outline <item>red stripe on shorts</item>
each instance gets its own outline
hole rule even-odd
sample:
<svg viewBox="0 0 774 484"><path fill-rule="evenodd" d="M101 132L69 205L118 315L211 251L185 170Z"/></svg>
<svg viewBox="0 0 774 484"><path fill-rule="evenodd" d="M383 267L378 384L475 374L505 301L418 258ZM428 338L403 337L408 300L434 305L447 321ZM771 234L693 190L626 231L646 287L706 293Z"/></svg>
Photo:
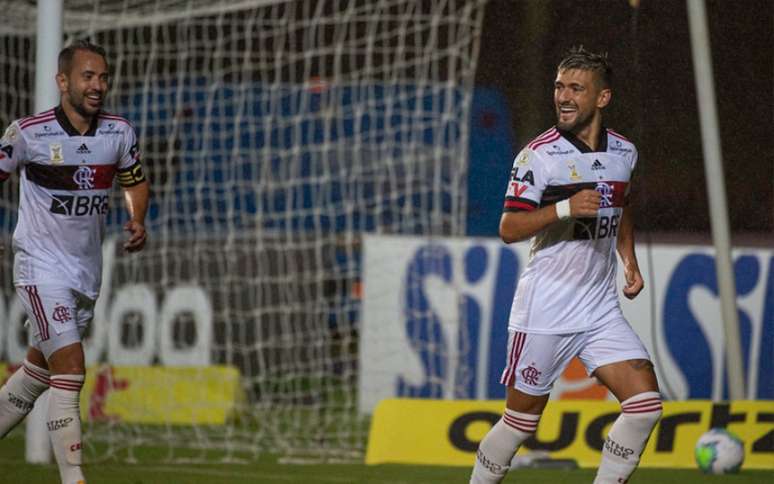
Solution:
<svg viewBox="0 0 774 484"><path fill-rule="evenodd" d="M49 339L48 324L45 314L45 311L41 301L38 295L36 286L25 286L28 296L30 304L33 310L33 315L36 321L41 338L44 341Z"/></svg>
<svg viewBox="0 0 774 484"><path fill-rule="evenodd" d="M526 333L520 332L516 332L514 336L508 364L501 378L501 383L510 386L515 382L515 373L521 354L526 337Z"/></svg>

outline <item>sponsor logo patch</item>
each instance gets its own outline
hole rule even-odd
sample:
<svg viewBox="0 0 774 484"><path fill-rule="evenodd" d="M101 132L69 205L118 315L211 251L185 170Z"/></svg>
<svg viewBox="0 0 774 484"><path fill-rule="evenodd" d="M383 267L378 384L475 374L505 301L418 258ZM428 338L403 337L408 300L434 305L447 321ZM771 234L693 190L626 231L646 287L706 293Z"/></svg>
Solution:
<svg viewBox="0 0 774 484"><path fill-rule="evenodd" d="M631 148L623 147L623 146L620 140L615 140L611 147L610 148L611 151L616 151L626 153L631 153L632 149Z"/></svg>
<svg viewBox="0 0 774 484"><path fill-rule="evenodd" d="M65 428L74 420L72 417L66 417L66 418L54 420L47 422L47 426L49 431L56 431L60 429Z"/></svg>
<svg viewBox="0 0 774 484"><path fill-rule="evenodd" d="M491 472L497 474L501 474L504 472L503 467L499 464L493 462L486 457L479 448L477 451L477 458L480 463Z"/></svg>
<svg viewBox="0 0 774 484"><path fill-rule="evenodd" d="M608 436L604 443L604 449L608 452L612 454L622 458L626 461L634 453L633 449L623 446L619 444L613 440Z"/></svg>
<svg viewBox="0 0 774 484"><path fill-rule="evenodd" d="M2 141L6 141L10 143L14 142L18 133L16 128L14 125L10 125L6 130L2 138Z"/></svg>
<svg viewBox="0 0 774 484"><path fill-rule="evenodd" d="M107 128L99 129L98 128L98 133L101 135L112 134L110 135L117 134L121 134L121 130L115 129L115 123L112 123L112 122L107 124Z"/></svg>
<svg viewBox="0 0 774 484"><path fill-rule="evenodd" d="M3 145L0 141L0 159L6 155L10 158L14 157L13 156L13 146L11 145Z"/></svg>
<svg viewBox="0 0 774 484"><path fill-rule="evenodd" d="M576 167L574 163L568 164L568 166L570 170L570 174L569 178L573 181L578 181L582 179L582 178L578 173L576 169Z"/></svg>
<svg viewBox="0 0 774 484"><path fill-rule="evenodd" d="M50 211L56 214L72 216L72 215L79 216L101 214L106 214L108 210L108 195L77 196L58 194L52 194L52 202L50 207Z"/></svg>
<svg viewBox="0 0 774 484"><path fill-rule="evenodd" d="M575 151L571 149L567 150L561 150L561 148L557 145L552 145L553 150L551 151L547 151L545 152L549 155L565 155L570 154L574 152Z"/></svg>
<svg viewBox="0 0 774 484"><path fill-rule="evenodd" d="M29 412L33 409L33 404L21 399L14 394L9 391L9 403L10 403L20 410L24 412Z"/></svg>
<svg viewBox="0 0 774 484"><path fill-rule="evenodd" d="M52 164L60 164L64 162L62 151L62 147L61 143L52 143L49 145L50 153L50 160Z"/></svg>
<svg viewBox="0 0 774 484"><path fill-rule="evenodd" d="M39 131L34 133L34 137L37 138L57 136L63 136L66 134L60 130L52 131L50 126L44 124L43 128L43 132Z"/></svg>

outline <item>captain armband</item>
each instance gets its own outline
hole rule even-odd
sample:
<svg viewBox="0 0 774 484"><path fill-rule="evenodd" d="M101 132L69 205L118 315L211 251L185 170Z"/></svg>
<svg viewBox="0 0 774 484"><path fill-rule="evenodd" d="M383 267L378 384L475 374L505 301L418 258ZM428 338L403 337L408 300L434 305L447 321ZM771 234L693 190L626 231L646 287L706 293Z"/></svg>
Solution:
<svg viewBox="0 0 774 484"><path fill-rule="evenodd" d="M117 175L119 184L123 187L132 187L146 180L145 174L144 174L141 163L137 162L130 167L118 170Z"/></svg>

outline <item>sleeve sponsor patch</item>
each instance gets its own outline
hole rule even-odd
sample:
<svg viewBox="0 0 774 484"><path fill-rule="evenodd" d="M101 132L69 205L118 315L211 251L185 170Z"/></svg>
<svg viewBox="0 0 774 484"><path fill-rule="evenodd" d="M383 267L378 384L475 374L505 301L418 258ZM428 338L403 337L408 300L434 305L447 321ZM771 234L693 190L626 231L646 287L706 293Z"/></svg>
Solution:
<svg viewBox="0 0 774 484"><path fill-rule="evenodd" d="M119 169L117 175L119 183L122 187L130 187L138 184L146 180L141 163L138 162L124 169Z"/></svg>
<svg viewBox="0 0 774 484"><path fill-rule="evenodd" d="M531 211L538 207L541 194L545 183L543 179L542 172L539 167L533 164L533 160L534 156L531 150L525 148L518 155L513 163L505 196L504 211L508 212L519 211Z"/></svg>
<svg viewBox="0 0 774 484"><path fill-rule="evenodd" d="M3 142L11 144L16 140L17 135L17 131L16 127L12 124L6 130L0 142L1 143Z"/></svg>
<svg viewBox="0 0 774 484"><path fill-rule="evenodd" d="M131 147L129 151L130 156L134 161L139 162L140 160L140 154L139 147L137 143L136 143L131 146Z"/></svg>

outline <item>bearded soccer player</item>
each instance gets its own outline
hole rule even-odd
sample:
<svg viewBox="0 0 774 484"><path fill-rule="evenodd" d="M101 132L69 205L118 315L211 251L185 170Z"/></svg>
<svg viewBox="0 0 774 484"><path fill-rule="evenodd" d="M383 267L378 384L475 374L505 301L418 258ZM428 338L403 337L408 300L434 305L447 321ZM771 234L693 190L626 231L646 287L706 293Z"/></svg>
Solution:
<svg viewBox="0 0 774 484"><path fill-rule="evenodd" d="M530 260L519 279L510 315L507 361L500 381L508 387L505 413L480 442L470 483L498 483L504 478L514 453L536 430L553 384L573 357L578 356L590 374L604 384L621 403L622 410L606 438L594 484L625 483L635 469L647 441L663 410L655 372L647 351L623 315L616 292L616 250L621 258L625 274L624 296L632 300L643 288L643 280L635 257L632 214L628 204L630 177L637 161L637 151L629 140L602 125L602 110L611 102L611 68L606 57L579 48L571 50L559 65L554 86L554 103L558 123L526 146L514 160L499 232L506 244L531 238Z"/></svg>
<svg viewBox="0 0 774 484"><path fill-rule="evenodd" d="M60 105L48 111L13 122L0 141L0 179L5 180L17 167L20 172L20 200L18 221L13 237L14 263L14 285L26 311L33 342L22 365L0 390L0 437L4 436L30 412L36 399L45 390L50 388L47 425L63 484L86 483L81 466L81 431L79 399L85 376L84 352L81 339L93 316L101 281L101 246L110 190L116 176L123 189L129 220L123 228L129 233L123 249L130 252L142 250L147 240L144 224L150 189L141 168L135 131L126 119L101 111L108 88L109 72L104 48L81 40L59 53L56 81L60 92Z"/></svg>

